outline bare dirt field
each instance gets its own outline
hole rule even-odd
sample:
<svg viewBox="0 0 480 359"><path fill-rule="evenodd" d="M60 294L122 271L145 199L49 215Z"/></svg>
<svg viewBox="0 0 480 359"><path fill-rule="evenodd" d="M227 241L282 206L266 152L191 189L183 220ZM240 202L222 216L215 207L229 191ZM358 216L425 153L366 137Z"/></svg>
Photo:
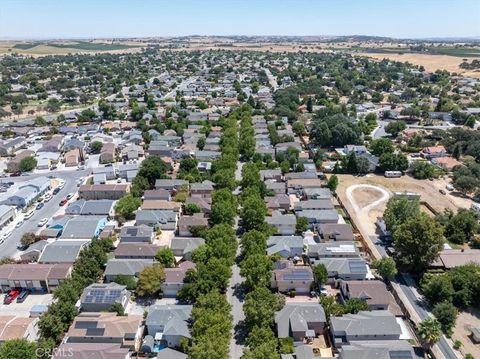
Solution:
<svg viewBox="0 0 480 359"><path fill-rule="evenodd" d="M478 78L480 78L480 71L465 70L460 68L459 65L463 62L463 58L459 57L443 55L417 54L382 54L360 53L358 54L379 60L386 59L403 62L408 62L417 65L421 65L428 71L434 72L439 69L442 70L446 70L450 72L455 72L467 76ZM474 58L467 58L470 63Z"/></svg>
<svg viewBox="0 0 480 359"><path fill-rule="evenodd" d="M453 340L457 340L461 341L462 345L460 349L463 355L468 353L472 354L474 358L480 358L480 345L473 342L470 336L471 333L470 328L476 327L480 327L480 311L476 310L470 310L472 311L460 312L457 318L456 323L452 337Z"/></svg>

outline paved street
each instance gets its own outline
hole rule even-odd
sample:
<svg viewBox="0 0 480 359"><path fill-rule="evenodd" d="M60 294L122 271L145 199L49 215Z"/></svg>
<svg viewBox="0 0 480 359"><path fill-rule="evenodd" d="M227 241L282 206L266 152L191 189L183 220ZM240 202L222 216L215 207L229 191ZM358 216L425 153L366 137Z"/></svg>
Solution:
<svg viewBox="0 0 480 359"><path fill-rule="evenodd" d="M17 247L23 234L29 232L37 232L40 228L36 226L41 218L52 218L55 214L60 209L59 204L60 200L65 197L68 193L77 191L77 179L81 177L85 177L90 170L74 171L51 171L47 173L43 173L33 174L29 176L25 176L2 179L5 182L9 181L17 183L18 182L24 182L42 176L47 176L51 175L56 177L65 181L65 187L39 210L35 210L34 215L19 228L15 228L10 236L6 239L4 243L0 245L0 257L8 257L13 256L18 252ZM21 213L10 226L14 226L23 216Z"/></svg>
<svg viewBox="0 0 480 359"><path fill-rule="evenodd" d="M243 330L243 323L245 316L243 311L244 291L242 285L243 279L240 275L240 269L236 262L232 268L232 275L227 292L227 300L232 306L233 328L230 346L230 354L229 358L234 359L241 358L244 348L244 344L245 338ZM243 166L243 163L237 161L237 168L235 174L236 181L241 181L241 170ZM239 218L237 215L235 222L235 230L238 234L238 228ZM240 246L237 247L237 259L240 254ZM234 193L239 194L239 188L237 188ZM239 238L237 235L237 242L239 242Z"/></svg>
<svg viewBox="0 0 480 359"><path fill-rule="evenodd" d="M275 91L277 90L279 86L278 86L276 77L274 76L273 75L269 69L265 68L263 68L268 78L270 84L273 89L273 91Z"/></svg>

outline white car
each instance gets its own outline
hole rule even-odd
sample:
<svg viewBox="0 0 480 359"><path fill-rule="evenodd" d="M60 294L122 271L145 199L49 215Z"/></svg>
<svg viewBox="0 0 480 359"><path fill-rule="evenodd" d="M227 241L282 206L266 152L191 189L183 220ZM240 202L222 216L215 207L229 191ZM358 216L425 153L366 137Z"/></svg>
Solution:
<svg viewBox="0 0 480 359"><path fill-rule="evenodd" d="M48 202L53 198L51 194L47 194L44 199L44 202Z"/></svg>
<svg viewBox="0 0 480 359"><path fill-rule="evenodd" d="M7 231L1 235L0 240L0 241L2 244L5 240L6 239L12 234L13 230L9 230Z"/></svg>
<svg viewBox="0 0 480 359"><path fill-rule="evenodd" d="M73 193L69 193L68 195L67 193L66 199L69 200L74 197L75 194Z"/></svg>
<svg viewBox="0 0 480 359"><path fill-rule="evenodd" d="M64 188L65 186L65 182L61 182L58 186L58 187L60 190Z"/></svg>
<svg viewBox="0 0 480 359"><path fill-rule="evenodd" d="M37 226L40 227L42 227L48 223L48 218L44 218L39 221Z"/></svg>
<svg viewBox="0 0 480 359"><path fill-rule="evenodd" d="M34 215L34 211L32 210L28 212L24 215L24 219L29 219Z"/></svg>
<svg viewBox="0 0 480 359"><path fill-rule="evenodd" d="M24 221L22 220L20 220L15 226L15 228L19 228L23 225Z"/></svg>

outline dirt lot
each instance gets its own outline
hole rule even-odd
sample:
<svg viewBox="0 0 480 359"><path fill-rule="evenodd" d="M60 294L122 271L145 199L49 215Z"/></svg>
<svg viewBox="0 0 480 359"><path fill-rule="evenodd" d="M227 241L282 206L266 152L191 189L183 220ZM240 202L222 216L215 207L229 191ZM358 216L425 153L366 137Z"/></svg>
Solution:
<svg viewBox="0 0 480 359"><path fill-rule="evenodd" d="M474 358L480 358L480 345L476 344L471 340L470 335L470 327L480 327L480 311L476 310L473 310L468 312L462 312L458 315L456 323L452 337L453 340L460 340L462 343L460 350L464 356L467 352L468 353L472 354Z"/></svg>
<svg viewBox="0 0 480 359"><path fill-rule="evenodd" d="M469 76L477 78L480 78L480 71L474 71L461 69L459 65L463 62L463 58L459 57L443 55L415 54L381 54L359 53L361 55L381 60L385 58L395 61L408 62L418 65L422 65L427 71L431 71L433 72L439 69L446 70L450 72L454 72L459 73L465 76ZM470 63L473 58L466 58Z"/></svg>
<svg viewBox="0 0 480 359"><path fill-rule="evenodd" d="M361 177L349 175L338 175L339 179L339 185L336 192L345 207L352 217L353 221L364 237L368 237L376 234L376 227L375 223L377 218L383 215L388 199L397 191L402 191L415 192L420 194L421 201L427 202L437 212L441 213L447 208L455 211L461 208L469 208L471 204L469 200L449 194L443 195L439 193L439 189L444 189L448 181L442 179L434 181L422 180L416 180L408 176L404 176L400 178L386 178L380 175L369 175ZM434 215L425 207L424 210L430 215Z"/></svg>

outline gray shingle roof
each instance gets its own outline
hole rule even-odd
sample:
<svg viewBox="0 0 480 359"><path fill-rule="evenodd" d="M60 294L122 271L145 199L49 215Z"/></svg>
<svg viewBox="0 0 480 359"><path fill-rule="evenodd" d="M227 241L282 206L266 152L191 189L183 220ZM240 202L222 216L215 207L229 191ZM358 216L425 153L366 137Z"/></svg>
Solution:
<svg viewBox="0 0 480 359"><path fill-rule="evenodd" d="M193 306L189 305L155 305L150 307L146 320L146 326L164 326L163 334L167 335L177 335L189 338L191 337L189 330L188 324ZM154 335L156 333L149 333L150 335Z"/></svg>
<svg viewBox="0 0 480 359"><path fill-rule="evenodd" d="M45 247L38 261L40 263L73 263L77 258L81 250L87 245L88 241L75 241L59 240L45 246Z"/></svg>
<svg viewBox="0 0 480 359"><path fill-rule="evenodd" d="M134 276L141 272L145 267L152 266L155 264L155 261L146 259L112 259L107 262L105 273L106 276L115 276L120 274L123 275Z"/></svg>
<svg viewBox="0 0 480 359"><path fill-rule="evenodd" d="M286 304L275 316L275 321L277 324L278 337L281 338L289 337L292 331L304 331L308 330L308 323L326 323L326 317L322 306L317 303L292 303L290 304Z"/></svg>
<svg viewBox="0 0 480 359"><path fill-rule="evenodd" d="M389 335L399 335L402 333L400 325L398 324L394 315L387 311L381 310L370 311L362 311L357 314L347 314L341 317L333 317L330 319L332 332L339 336L343 335L350 336L372 336L376 335L380 336Z"/></svg>

